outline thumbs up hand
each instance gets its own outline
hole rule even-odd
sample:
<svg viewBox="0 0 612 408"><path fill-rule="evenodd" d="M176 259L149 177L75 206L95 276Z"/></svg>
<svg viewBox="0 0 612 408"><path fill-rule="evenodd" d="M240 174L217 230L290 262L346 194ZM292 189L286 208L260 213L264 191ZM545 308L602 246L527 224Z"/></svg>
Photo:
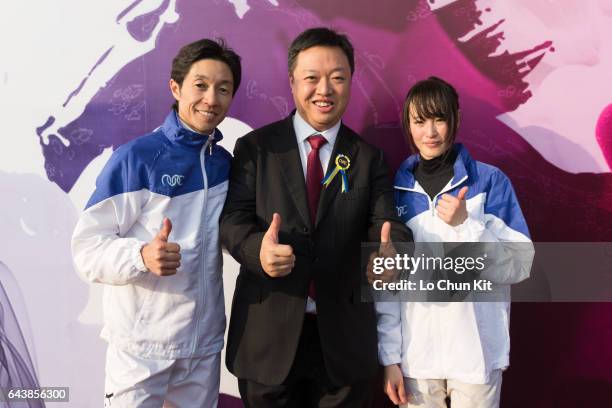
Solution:
<svg viewBox="0 0 612 408"><path fill-rule="evenodd" d="M391 223L387 221L383 223L381 230L381 235L379 249L377 252L373 252L370 256L366 272L367 280L371 284L376 280L381 280L385 282L393 281L397 276L397 271L394 269L385 269L381 274L374 273L374 258L378 257L387 258L394 258L397 254L391 238Z"/></svg>
<svg viewBox="0 0 612 408"><path fill-rule="evenodd" d="M438 202L436 206L436 210L439 217L441 219L446 223L454 227L455 227L461 224L466 220L468 215L467 213L465 196L466 196L468 189L467 185L466 187L461 188L456 198L449 194L443 194Z"/></svg>
<svg viewBox="0 0 612 408"><path fill-rule="evenodd" d="M141 254L145 265L150 273L160 276L176 275L177 269L180 265L180 247L177 243L169 242L169 238L172 228L172 223L168 218L164 218L162 227L158 234L154 237L152 241L142 247Z"/></svg>
<svg viewBox="0 0 612 408"><path fill-rule="evenodd" d="M292 270L295 264L295 257L291 246L279 244L279 240L278 236L281 224L281 218L278 213L274 213L272 221L262 240L260 252L260 260L262 267L267 274L272 277L280 277L288 275Z"/></svg>

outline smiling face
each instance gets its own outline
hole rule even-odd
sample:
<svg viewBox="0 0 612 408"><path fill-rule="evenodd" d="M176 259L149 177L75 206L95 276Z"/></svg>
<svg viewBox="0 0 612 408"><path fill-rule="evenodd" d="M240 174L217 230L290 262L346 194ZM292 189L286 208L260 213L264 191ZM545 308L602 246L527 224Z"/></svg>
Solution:
<svg viewBox="0 0 612 408"><path fill-rule="evenodd" d="M409 114L409 120L410 132L412 139L422 158L428 160L438 157L446 152L450 146L449 133L449 127L448 123L445 119L437 117L431 118L424 118L418 115L411 104Z"/></svg>
<svg viewBox="0 0 612 408"><path fill-rule="evenodd" d="M233 97L233 78L229 66L221 61L210 59L202 59L192 64L181 85L171 78L170 85L172 93L178 104L178 117L191 128L202 134L210 134L225 117Z"/></svg>
<svg viewBox="0 0 612 408"><path fill-rule="evenodd" d="M350 97L351 73L348 59L340 47L315 46L302 51L298 54L294 69L290 74L290 84L296 109L303 119L318 131L323 131L332 127L338 122L346 109Z"/></svg>

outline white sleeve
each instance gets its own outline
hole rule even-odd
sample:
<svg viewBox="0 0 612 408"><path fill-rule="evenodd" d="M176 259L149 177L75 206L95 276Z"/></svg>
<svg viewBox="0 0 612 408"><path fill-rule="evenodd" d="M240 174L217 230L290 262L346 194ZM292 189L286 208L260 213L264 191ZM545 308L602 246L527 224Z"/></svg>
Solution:
<svg viewBox="0 0 612 408"><path fill-rule="evenodd" d="M528 229L513 188L508 178L499 171L495 176L493 185L486 195L482 219L478 219L471 213L464 223L454 228L458 242L482 242L482 252L487 254L486 269L482 272L481 277L498 284L512 284L517 283L529 277L535 252L533 244L530 239Z"/></svg>
<svg viewBox="0 0 612 408"><path fill-rule="evenodd" d="M85 280L115 285L123 285L133 282L148 272L144 264L140 251L145 242L135 238L124 236L137 221L141 213L141 206L148 191L141 190L134 192L124 193L106 199L88 208L81 214L72 237L71 244L74 262L77 271Z"/></svg>
<svg viewBox="0 0 612 408"><path fill-rule="evenodd" d="M488 228L483 232L483 251L487 254L486 269L482 272L481 277L498 284L512 284L520 282L526 279L530 276L530 272L535 252L533 244L526 236L516 237L511 241L506 241L502 240L491 231L497 229L507 228L501 219L490 219Z"/></svg>

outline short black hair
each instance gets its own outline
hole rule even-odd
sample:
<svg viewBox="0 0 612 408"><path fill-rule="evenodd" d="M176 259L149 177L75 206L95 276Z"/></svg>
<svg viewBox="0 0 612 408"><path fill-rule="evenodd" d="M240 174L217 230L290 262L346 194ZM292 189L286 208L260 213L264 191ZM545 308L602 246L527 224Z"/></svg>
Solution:
<svg viewBox="0 0 612 408"><path fill-rule="evenodd" d="M300 52L315 46L339 47L343 52L347 58L349 63L351 74L352 75L354 71L354 50L350 41L346 35L340 34L333 30L325 27L315 27L307 30L298 35L291 44L288 51L288 69L290 74L293 72L298 55Z"/></svg>
<svg viewBox="0 0 612 408"><path fill-rule="evenodd" d="M451 147L455 140L459 121L459 97L454 87L445 81L435 76L430 76L429 78L420 81L413 85L408 92L403 106L402 123L407 141L414 153L418 151L410 131L410 109L412 105L413 112L420 118L425 119L440 118L447 122L450 132L446 141Z"/></svg>
<svg viewBox="0 0 612 408"><path fill-rule="evenodd" d="M191 67L195 63L204 59L213 59L225 63L230 69L233 79L233 96L237 91L241 81L241 57L232 49L228 47L223 39L218 39L214 40L208 39L201 39L193 42L182 47L172 61L171 78L181 86ZM173 109L178 110L178 103L174 102Z"/></svg>

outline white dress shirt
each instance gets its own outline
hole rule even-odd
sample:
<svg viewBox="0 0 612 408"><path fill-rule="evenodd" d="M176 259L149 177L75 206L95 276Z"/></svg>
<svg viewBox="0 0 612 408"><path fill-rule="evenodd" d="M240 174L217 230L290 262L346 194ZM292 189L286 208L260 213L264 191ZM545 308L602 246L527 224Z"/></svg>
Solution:
<svg viewBox="0 0 612 408"><path fill-rule="evenodd" d="M328 129L320 132L316 130L302 118L297 111L293 117L293 125L296 136L304 177L306 180L307 164L307 159L308 155L312 149L307 139L310 135L318 134L324 137L328 141L319 150L319 155L324 175L326 175L332 152L342 121L338 121L335 125ZM306 313L316 313L316 302L308 296L306 308Z"/></svg>

